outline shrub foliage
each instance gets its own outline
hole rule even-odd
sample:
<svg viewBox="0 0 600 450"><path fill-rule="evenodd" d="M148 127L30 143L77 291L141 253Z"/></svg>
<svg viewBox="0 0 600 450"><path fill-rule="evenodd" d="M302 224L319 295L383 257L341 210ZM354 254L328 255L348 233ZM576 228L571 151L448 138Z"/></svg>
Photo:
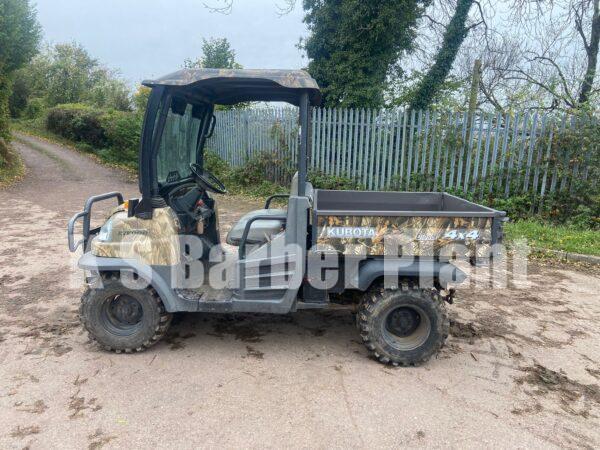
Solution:
<svg viewBox="0 0 600 450"><path fill-rule="evenodd" d="M449 192L473 201L506 211L512 220L526 219L535 216L552 223L567 223L582 228L600 229L600 184L598 178L599 154L592 153L594 161L586 161L593 169L586 179L574 178L542 198L533 193L506 196L505 187L485 180L471 190L455 189ZM82 104L66 104L50 109L46 118L46 126L49 131L81 144L107 161L137 168L142 121L142 113L96 109ZM205 153L205 166L225 183L230 192L262 196L286 191L295 169L285 152L259 152L248 158L242 166L233 167L209 149ZM555 135L552 145L557 146L560 155L565 155L565 174L568 165L584 163L590 145L594 146L600 137L598 128L592 125L560 136ZM335 176L312 170L308 175L315 188L328 189L365 189L359 182L343 175ZM418 175L412 177L409 186L393 179L385 189L392 190L429 191L442 184L432 176ZM523 170L511 173L511 183L516 183L512 191L518 192L516 184L521 184L524 176ZM557 167L559 179L563 170L562 166ZM282 185L274 180L286 180Z"/></svg>
<svg viewBox="0 0 600 450"><path fill-rule="evenodd" d="M83 104L65 104L49 109L46 118L46 130L75 142L83 144L109 162L122 164L132 168L137 167L137 162L142 123L141 115L131 112L108 110L99 110Z"/></svg>

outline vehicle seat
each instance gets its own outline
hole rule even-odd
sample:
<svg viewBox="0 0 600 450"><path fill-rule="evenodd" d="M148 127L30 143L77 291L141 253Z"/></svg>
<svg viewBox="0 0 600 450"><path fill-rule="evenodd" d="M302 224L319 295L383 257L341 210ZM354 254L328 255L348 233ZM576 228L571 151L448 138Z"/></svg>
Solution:
<svg viewBox="0 0 600 450"><path fill-rule="evenodd" d="M259 220L252 223L246 241L249 244L261 244L266 242L272 236L278 233L282 230L284 224L283 220L276 219L272 220ZM241 218L232 228L228 233L226 238L226 242L231 245L239 245L247 223L251 218L260 215L270 215L277 216L286 214L286 210L282 209L260 209L248 213Z"/></svg>
<svg viewBox="0 0 600 450"><path fill-rule="evenodd" d="M284 220L275 219L273 220L259 220L252 223L246 241L249 244L262 244L266 242L273 236L281 231L284 225ZM262 209L249 212L240 219L232 228L228 233L226 239L227 244L239 246L247 221L253 217L260 215L271 215L275 216L288 214L286 209ZM297 171L292 180L290 190L291 195L297 195L298 191L298 174ZM309 182L306 186L306 193L312 200L313 189Z"/></svg>

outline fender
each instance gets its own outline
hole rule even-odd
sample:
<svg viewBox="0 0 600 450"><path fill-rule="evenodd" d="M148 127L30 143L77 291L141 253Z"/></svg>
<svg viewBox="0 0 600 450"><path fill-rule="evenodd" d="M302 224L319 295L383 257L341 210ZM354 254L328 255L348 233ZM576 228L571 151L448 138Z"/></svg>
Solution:
<svg viewBox="0 0 600 450"><path fill-rule="evenodd" d="M466 279L467 275L460 269L448 262L444 262L429 260L423 260L413 259L409 260L382 258L370 259L361 264L357 274L351 282L354 288L365 291L370 287L373 282L379 278L385 277L398 278L409 278L418 279L421 283L429 286L433 285L434 280L439 281L442 287L446 287L448 283L461 283Z"/></svg>
<svg viewBox="0 0 600 450"><path fill-rule="evenodd" d="M147 265L135 259L130 259L107 257L98 257L87 251L79 260L78 265L80 268L94 273L112 271L132 271L154 288L163 302L165 309L169 312L195 312L199 311L198 301L189 301L177 296L170 286L171 266L153 266Z"/></svg>

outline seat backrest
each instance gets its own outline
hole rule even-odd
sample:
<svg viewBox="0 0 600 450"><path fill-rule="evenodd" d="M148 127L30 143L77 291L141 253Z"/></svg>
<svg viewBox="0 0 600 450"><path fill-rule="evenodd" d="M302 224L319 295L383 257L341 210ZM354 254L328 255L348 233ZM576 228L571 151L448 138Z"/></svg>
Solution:
<svg viewBox="0 0 600 450"><path fill-rule="evenodd" d="M290 190L290 195L293 196L297 196L298 194L298 187L299 181L298 172L296 172L293 177L292 180ZM313 196L313 187L311 183L310 182L306 182L305 194L312 202Z"/></svg>

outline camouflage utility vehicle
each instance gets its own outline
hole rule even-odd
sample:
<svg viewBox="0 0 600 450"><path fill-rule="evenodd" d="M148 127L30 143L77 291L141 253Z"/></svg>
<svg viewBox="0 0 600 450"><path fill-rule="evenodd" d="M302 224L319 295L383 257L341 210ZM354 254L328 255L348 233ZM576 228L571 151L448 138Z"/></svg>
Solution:
<svg viewBox="0 0 600 450"><path fill-rule="evenodd" d="M310 146L310 109L321 101L317 83L304 71L198 69L180 71L143 84L151 88L142 134L139 162L139 198L126 200L116 191L87 199L85 208L69 221L68 232L70 251L84 247L78 266L86 271L87 288L81 303L80 316L91 337L105 349L120 352L139 352L155 344L167 331L174 312L230 313L251 312L283 314L309 308L327 308L340 305L355 310L358 330L367 348L380 362L400 365L420 363L435 355L448 335L449 322L444 303L451 303L454 292L450 285L463 281L466 275L450 262L457 254L472 261L490 259L494 243L500 242L503 213L442 193L367 192L314 189L306 177ZM291 185L285 209L272 208L273 197L266 200L265 208L247 214L229 230L225 245L221 246L216 194L226 194L226 186L205 167L205 146L215 129L215 106L256 101L286 102L299 107L299 148L296 172ZM92 205L111 198L119 203L101 227L91 229ZM74 228L81 221L82 238L75 243Z"/></svg>

